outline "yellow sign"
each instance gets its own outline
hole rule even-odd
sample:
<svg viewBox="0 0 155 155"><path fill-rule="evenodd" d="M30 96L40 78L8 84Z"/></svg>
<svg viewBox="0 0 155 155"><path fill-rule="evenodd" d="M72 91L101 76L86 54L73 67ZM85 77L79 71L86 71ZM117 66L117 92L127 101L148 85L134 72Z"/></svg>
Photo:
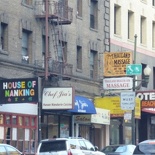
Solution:
<svg viewBox="0 0 155 155"><path fill-rule="evenodd" d="M105 52L104 55L104 75L102 75L106 77L117 76L125 76L126 74L126 65L128 64L132 64L132 52Z"/></svg>
<svg viewBox="0 0 155 155"><path fill-rule="evenodd" d="M118 96L114 97L110 97L96 98L94 100L95 107L100 108L106 109L111 111L110 112L111 117L124 117L124 113L128 111L126 111L121 109L120 102L120 97ZM140 99L138 98L136 98L135 114L135 118L139 119L141 118L141 114Z"/></svg>

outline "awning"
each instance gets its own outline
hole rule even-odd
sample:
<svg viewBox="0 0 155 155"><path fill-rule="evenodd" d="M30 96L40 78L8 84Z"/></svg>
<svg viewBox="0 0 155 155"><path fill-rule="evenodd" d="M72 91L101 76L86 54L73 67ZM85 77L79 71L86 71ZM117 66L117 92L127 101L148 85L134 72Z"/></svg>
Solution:
<svg viewBox="0 0 155 155"><path fill-rule="evenodd" d="M77 113L80 114L78 113L85 114L96 114L96 110L93 102L87 98L82 96L75 96L75 104L73 109L72 110L68 110L68 111L73 113Z"/></svg>

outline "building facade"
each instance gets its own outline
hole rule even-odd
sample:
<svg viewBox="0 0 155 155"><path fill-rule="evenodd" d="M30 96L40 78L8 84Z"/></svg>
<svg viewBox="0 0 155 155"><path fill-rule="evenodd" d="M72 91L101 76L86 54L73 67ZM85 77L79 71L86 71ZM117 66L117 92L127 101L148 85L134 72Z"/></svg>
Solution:
<svg viewBox="0 0 155 155"><path fill-rule="evenodd" d="M131 0L127 1L115 0L110 2L110 39L109 37L110 43L110 52L123 52L128 51L133 52L134 63L138 64L142 64L142 71L148 64L152 71L150 76L149 83L147 88L142 84L140 91L145 91L154 90L155 88L154 78L155 74L155 64L154 60L155 56L155 43L155 16L154 18L155 10L155 5L154 1L144 0L139 0L137 1ZM153 109L149 111L144 111L142 108L141 113L141 119L136 119L135 124L136 122L136 141L139 142L146 139L153 138L152 136L154 132L153 130L154 126L151 122L151 118L154 114ZM113 118L111 124L111 131L116 133L120 136L115 137L111 137L112 143L125 143L125 136L128 132L132 130L131 122L123 120L120 118ZM144 73L142 73L142 76L137 76L136 80L140 80L144 77ZM146 125L145 131L142 131L141 128L145 123ZM136 53L134 57L134 51L136 48ZM141 82L136 82L137 86Z"/></svg>
<svg viewBox="0 0 155 155"><path fill-rule="evenodd" d="M73 87L75 91L75 95L81 96L93 101L95 96L100 96L102 88L103 70L103 52L109 50L109 44L108 40L109 32L109 21L108 17L109 5L109 1L95 0L85 1L81 0L74 1L70 0L58 0L54 1L38 0L22 0L16 1L2 0L0 3L0 33L1 37L0 46L0 79L15 79L39 77L41 80L41 84L42 88L47 87ZM40 107L37 116L36 114L37 106L34 106L34 113L25 113L18 111L6 111L0 108L1 118L1 130L4 134L1 135L1 139L27 153L31 153L31 141L33 141L34 153L37 146L38 140L45 138L49 138L55 135L60 136L65 134L72 137L72 115L74 114L63 110L41 110L41 102L38 103L34 103ZM15 126L24 128L24 133L13 128L8 129L7 120L13 123L14 118L18 118ZM82 125L79 130L83 131L83 133L93 127ZM28 132L27 127L36 131L39 127L39 133L33 132ZM31 126L23 123L28 121L33 122ZM21 143L18 142L14 143L13 139L20 139ZM106 132L102 132L103 138L107 137ZM107 142L102 140L102 148ZM96 130L104 126L96 126ZM68 128L68 130L63 132L64 128ZM6 106L9 110L10 103ZM106 127L107 135L108 133L108 127ZM32 107L27 105L28 109ZM31 133L30 137L27 133ZM16 137L13 137L15 132ZM21 134L26 136L21 137ZM93 133L91 132L88 137Z"/></svg>

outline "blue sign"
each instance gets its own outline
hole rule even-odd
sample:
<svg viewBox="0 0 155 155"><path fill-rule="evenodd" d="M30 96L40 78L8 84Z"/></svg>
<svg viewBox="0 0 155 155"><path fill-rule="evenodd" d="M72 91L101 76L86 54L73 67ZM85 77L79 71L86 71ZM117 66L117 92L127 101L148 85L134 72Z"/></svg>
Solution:
<svg viewBox="0 0 155 155"><path fill-rule="evenodd" d="M140 64L127 64L126 67L126 75L141 75L142 73L142 65Z"/></svg>

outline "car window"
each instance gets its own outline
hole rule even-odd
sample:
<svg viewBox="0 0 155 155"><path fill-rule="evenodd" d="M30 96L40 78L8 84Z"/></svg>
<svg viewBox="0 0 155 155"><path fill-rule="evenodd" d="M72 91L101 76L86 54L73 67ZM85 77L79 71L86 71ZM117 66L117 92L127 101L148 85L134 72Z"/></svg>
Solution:
<svg viewBox="0 0 155 155"><path fill-rule="evenodd" d="M5 147L7 151L10 155L20 155L20 153L15 149L9 146L5 146Z"/></svg>
<svg viewBox="0 0 155 155"><path fill-rule="evenodd" d="M40 152L46 152L59 151L63 151L67 149L66 146L66 141L64 140L58 140L56 141L55 139L54 141L42 142L41 149L40 147Z"/></svg>
<svg viewBox="0 0 155 155"><path fill-rule="evenodd" d="M139 144L139 149L141 152L148 153L155 153L155 144L141 144L140 146Z"/></svg>
<svg viewBox="0 0 155 155"><path fill-rule="evenodd" d="M87 149L86 145L83 140L79 140L80 148L82 150L87 150Z"/></svg>
<svg viewBox="0 0 155 155"><path fill-rule="evenodd" d="M88 150L95 151L95 150L94 146L88 141L87 140L83 141L85 142L87 149Z"/></svg>
<svg viewBox="0 0 155 155"><path fill-rule="evenodd" d="M0 155L6 155L6 151L4 147L5 146L0 146Z"/></svg>
<svg viewBox="0 0 155 155"><path fill-rule="evenodd" d="M119 146L109 146L105 147L102 151L105 152L115 152L116 150Z"/></svg>
<svg viewBox="0 0 155 155"><path fill-rule="evenodd" d="M76 140L70 140L68 141L71 149L80 149L80 146L78 145Z"/></svg>
<svg viewBox="0 0 155 155"><path fill-rule="evenodd" d="M127 148L126 146L119 146L116 150L115 152L125 152Z"/></svg>

